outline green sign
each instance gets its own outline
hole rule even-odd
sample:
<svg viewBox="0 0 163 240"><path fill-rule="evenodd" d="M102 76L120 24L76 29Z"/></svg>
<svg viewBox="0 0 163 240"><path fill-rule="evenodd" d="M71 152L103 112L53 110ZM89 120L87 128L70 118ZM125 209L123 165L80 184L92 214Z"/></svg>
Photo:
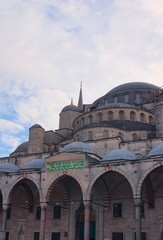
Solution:
<svg viewBox="0 0 163 240"><path fill-rule="evenodd" d="M70 160L72 161L67 161L55 162L51 162L47 163L47 171L51 172L58 171L69 170L80 169L84 168L84 162L81 160Z"/></svg>

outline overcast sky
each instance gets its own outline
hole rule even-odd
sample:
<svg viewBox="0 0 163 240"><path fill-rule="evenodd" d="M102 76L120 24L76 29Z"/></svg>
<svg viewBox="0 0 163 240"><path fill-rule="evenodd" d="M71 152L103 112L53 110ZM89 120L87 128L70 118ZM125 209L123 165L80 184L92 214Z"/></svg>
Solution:
<svg viewBox="0 0 163 240"><path fill-rule="evenodd" d="M127 82L140 81L152 83L161 87L163 84L163 0L0 0L0 157L7 156L21 143L28 140L28 135L29 127L36 123L40 124L47 130L54 130L58 128L59 114L64 106L70 104L72 98L77 105L80 83L83 82L83 95L84 103L91 103L96 99L100 97L116 86Z"/></svg>

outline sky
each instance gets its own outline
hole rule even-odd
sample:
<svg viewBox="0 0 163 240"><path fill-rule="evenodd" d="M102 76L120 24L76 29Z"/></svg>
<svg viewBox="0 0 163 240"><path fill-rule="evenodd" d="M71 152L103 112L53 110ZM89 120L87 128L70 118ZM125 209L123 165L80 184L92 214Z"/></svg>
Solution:
<svg viewBox="0 0 163 240"><path fill-rule="evenodd" d="M77 105L81 80L83 85L83 97L84 103L92 103L98 98L104 95L110 90L118 85L129 82L140 81L151 83L161 87L163 86L163 0L44 0L0 0L0 157L5 157L14 151L17 146L28 140L29 134L29 128L35 124L39 124L46 130L54 130L59 128L59 114L64 106L69 105L72 97L75 105Z"/></svg>

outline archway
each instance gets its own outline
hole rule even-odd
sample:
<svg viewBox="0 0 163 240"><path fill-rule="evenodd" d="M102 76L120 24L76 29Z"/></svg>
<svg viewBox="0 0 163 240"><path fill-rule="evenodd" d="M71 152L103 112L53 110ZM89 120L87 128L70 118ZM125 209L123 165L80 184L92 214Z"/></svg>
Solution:
<svg viewBox="0 0 163 240"><path fill-rule="evenodd" d="M76 179L72 177L67 175L63 175L53 182L50 187L47 194L47 202L48 202L46 219L51 219L46 226L46 235L47 239L56 239L61 239L61 236L67 237L70 240L83 240L84 233L83 224L83 197L81 188L79 184Z"/></svg>
<svg viewBox="0 0 163 240"><path fill-rule="evenodd" d="M36 220L37 211L37 207L40 206L40 197L38 189L34 182L26 178L22 180L21 180L15 184L11 191L9 195L8 203L7 216L7 229L10 229L7 233L9 237L12 236L12 239L21 240L29 239L33 239L34 237L34 232L38 232L39 233L40 226L40 222Z"/></svg>
<svg viewBox="0 0 163 240"><path fill-rule="evenodd" d="M142 184L141 193L141 214L142 222L141 220L142 235L144 235L143 239L147 240L150 235L151 239L162 240L163 238L163 232L162 234L163 228L163 217L162 219L163 214L163 210L162 206L163 200L163 166L161 166L156 168L150 172L148 174L145 178Z"/></svg>
<svg viewBox="0 0 163 240"><path fill-rule="evenodd" d="M121 174L117 172L113 171L109 171L102 174L95 182L92 187L91 192L91 206L92 210L95 214L95 225L96 227L94 237L90 240L112 239L121 240L126 239L123 237L127 234L131 240L133 237L132 227L130 228L126 225L134 225L134 220L133 216L134 210L133 198L133 194L131 186L128 180Z"/></svg>

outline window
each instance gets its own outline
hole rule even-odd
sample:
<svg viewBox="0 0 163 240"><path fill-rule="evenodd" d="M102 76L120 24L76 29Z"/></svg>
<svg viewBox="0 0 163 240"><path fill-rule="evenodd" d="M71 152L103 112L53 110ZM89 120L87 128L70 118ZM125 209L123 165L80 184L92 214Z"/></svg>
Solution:
<svg viewBox="0 0 163 240"><path fill-rule="evenodd" d="M125 115L124 111L119 111L119 120L125 120Z"/></svg>
<svg viewBox="0 0 163 240"><path fill-rule="evenodd" d="M97 118L98 122L102 122L103 118L102 120L102 113L98 113Z"/></svg>
<svg viewBox="0 0 163 240"><path fill-rule="evenodd" d="M140 116L140 121L144 123L146 122L145 118L145 114L143 113L141 113Z"/></svg>
<svg viewBox="0 0 163 240"><path fill-rule="evenodd" d="M56 205L54 206L53 217L55 219L60 219L61 215L61 206Z"/></svg>
<svg viewBox="0 0 163 240"><path fill-rule="evenodd" d="M88 140L92 140L93 138L92 131L89 131L88 134Z"/></svg>
<svg viewBox="0 0 163 240"><path fill-rule="evenodd" d="M9 232L6 232L5 235L5 240L9 240Z"/></svg>
<svg viewBox="0 0 163 240"><path fill-rule="evenodd" d="M127 103L129 102L129 95L127 93L124 97L124 102Z"/></svg>
<svg viewBox="0 0 163 240"><path fill-rule="evenodd" d="M52 232L51 239L52 240L60 240L60 232Z"/></svg>
<svg viewBox="0 0 163 240"><path fill-rule="evenodd" d="M113 113L114 112L110 111L108 113L108 121L113 121L114 117L113 118Z"/></svg>
<svg viewBox="0 0 163 240"><path fill-rule="evenodd" d="M34 232L34 235L33 240L39 240L39 232Z"/></svg>
<svg viewBox="0 0 163 240"><path fill-rule="evenodd" d="M149 123L152 124L153 124L153 117L151 116L149 116Z"/></svg>
<svg viewBox="0 0 163 240"><path fill-rule="evenodd" d="M123 233L121 232L113 232L112 235L112 240L123 240Z"/></svg>
<svg viewBox="0 0 163 240"><path fill-rule="evenodd" d="M133 134L132 137L133 140L138 140L138 135L137 134Z"/></svg>
<svg viewBox="0 0 163 240"><path fill-rule="evenodd" d="M130 114L130 119L131 121L135 121L136 119L136 115L134 111L131 111Z"/></svg>
<svg viewBox="0 0 163 240"><path fill-rule="evenodd" d="M41 218L41 208L42 207L38 206L36 208L36 214L35 212L36 215L35 216L36 220L40 220Z"/></svg>
<svg viewBox="0 0 163 240"><path fill-rule="evenodd" d="M137 92L135 102L138 104L140 104L140 94L138 93Z"/></svg>
<svg viewBox="0 0 163 240"><path fill-rule="evenodd" d="M114 203L113 206L113 217L122 217L122 204L120 203Z"/></svg>
<svg viewBox="0 0 163 240"><path fill-rule="evenodd" d="M88 117L88 123L91 124L93 123L93 117L94 116L90 115Z"/></svg>

